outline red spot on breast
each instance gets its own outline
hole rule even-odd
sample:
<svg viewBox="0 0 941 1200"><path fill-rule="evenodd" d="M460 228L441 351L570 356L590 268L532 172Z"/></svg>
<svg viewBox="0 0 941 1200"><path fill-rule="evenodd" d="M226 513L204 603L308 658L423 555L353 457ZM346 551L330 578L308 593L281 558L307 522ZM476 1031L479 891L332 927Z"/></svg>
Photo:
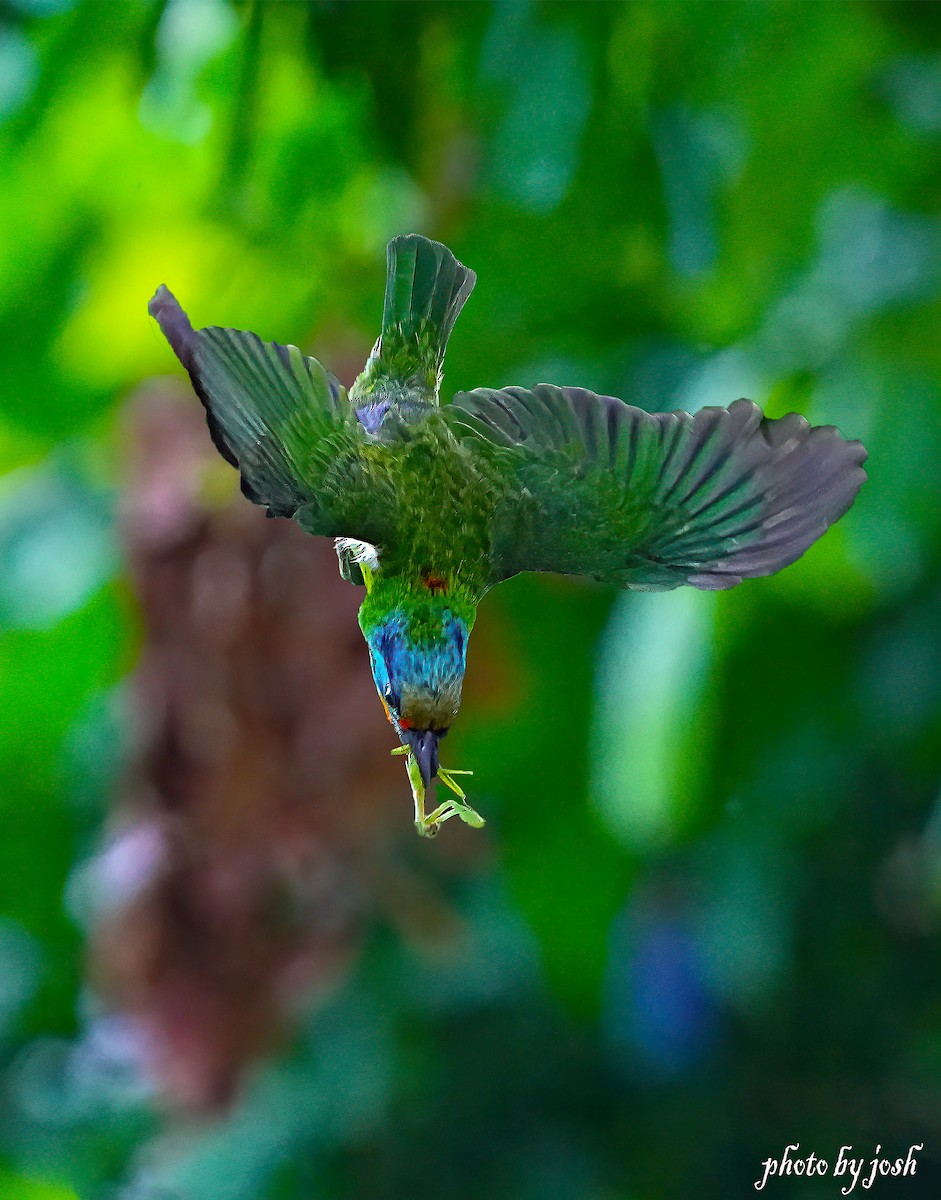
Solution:
<svg viewBox="0 0 941 1200"><path fill-rule="evenodd" d="M446 578L436 575L428 574L423 579L424 586L430 591L435 594L447 592L448 588L448 582Z"/></svg>
<svg viewBox="0 0 941 1200"><path fill-rule="evenodd" d="M406 718L400 718L398 723L400 727L405 730L413 729L413 722Z"/></svg>

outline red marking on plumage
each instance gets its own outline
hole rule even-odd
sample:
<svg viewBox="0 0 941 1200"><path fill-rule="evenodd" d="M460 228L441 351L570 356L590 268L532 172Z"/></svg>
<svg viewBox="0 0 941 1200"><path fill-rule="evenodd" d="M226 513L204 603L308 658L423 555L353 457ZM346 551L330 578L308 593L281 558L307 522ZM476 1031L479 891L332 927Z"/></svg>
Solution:
<svg viewBox="0 0 941 1200"><path fill-rule="evenodd" d="M409 730L413 728L413 722L406 718L400 718L399 723L400 728L404 730Z"/></svg>

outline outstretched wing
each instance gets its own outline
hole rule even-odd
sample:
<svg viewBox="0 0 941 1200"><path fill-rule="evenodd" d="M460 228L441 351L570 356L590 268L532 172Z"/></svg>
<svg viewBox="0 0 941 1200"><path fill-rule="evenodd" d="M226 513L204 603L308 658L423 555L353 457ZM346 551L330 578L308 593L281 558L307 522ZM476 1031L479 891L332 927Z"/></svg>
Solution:
<svg viewBox="0 0 941 1200"><path fill-rule="evenodd" d="M730 588L746 578L771 574L794 561L848 509L866 476L862 468L867 453L859 442L845 440L832 426L813 427L795 413L772 421L750 400L737 400L727 408L705 408L697 412L649 413L617 400L581 389L539 385L533 389L478 390L458 394L446 413L454 433L488 462L499 493L494 548L497 579L527 570L579 574L641 590L668 590L685 583L708 590Z"/></svg>
<svg viewBox="0 0 941 1200"><path fill-rule="evenodd" d="M373 522L363 519L368 507L355 492L354 476L362 476L358 455L364 443L364 432L341 384L317 360L304 356L297 347L266 342L253 333L217 327L195 330L177 301L165 286L160 286L148 307L189 376L205 408L211 436L222 456L240 471L242 491L252 501L267 508L268 516L296 517L308 532L367 538L378 534Z"/></svg>

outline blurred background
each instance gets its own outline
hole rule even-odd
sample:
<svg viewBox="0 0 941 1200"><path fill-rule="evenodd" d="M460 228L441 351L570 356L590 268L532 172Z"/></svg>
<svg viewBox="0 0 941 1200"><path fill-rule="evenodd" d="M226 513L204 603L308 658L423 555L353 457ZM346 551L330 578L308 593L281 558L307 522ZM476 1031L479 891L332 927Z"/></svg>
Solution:
<svg viewBox="0 0 941 1200"><path fill-rule="evenodd" d="M921 3L653 2L248 3L237 0L0 0L0 1196L5 1200L464 1200L709 1200L751 1194L763 1161L795 1143L833 1162L841 1146L897 1157L922 1142L917 1177L874 1185L910 1198L941 1195L941 335L941 6ZM656 411L754 398L776 417L793 409L867 443L871 480L848 516L789 570L725 593L624 594L571 579L519 577L487 597L474 632L462 717L448 743L450 765L474 768L470 800L488 819L482 833L449 824L433 844L414 837L406 778L375 696L355 616L360 594L340 581L332 548L249 505L211 446L197 401L145 308L157 284L171 285L197 325L225 324L303 346L350 384L379 329L386 238L413 230L444 240L480 277L447 356L446 393L481 385L580 384ZM786 1179L766 1188L788 1200L838 1195L836 1179Z"/></svg>

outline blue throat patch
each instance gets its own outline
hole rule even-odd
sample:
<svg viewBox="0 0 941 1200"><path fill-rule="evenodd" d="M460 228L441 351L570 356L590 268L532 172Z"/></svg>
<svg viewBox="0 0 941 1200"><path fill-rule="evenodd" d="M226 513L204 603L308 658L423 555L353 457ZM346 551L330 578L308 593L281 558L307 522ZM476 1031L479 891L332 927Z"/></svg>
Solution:
<svg viewBox="0 0 941 1200"><path fill-rule="evenodd" d="M464 621L444 608L442 635L435 643L422 646L416 645L409 636L407 615L397 611L367 636L374 679L379 693L397 710L404 690L411 690L432 697L459 694L466 664L467 627Z"/></svg>

